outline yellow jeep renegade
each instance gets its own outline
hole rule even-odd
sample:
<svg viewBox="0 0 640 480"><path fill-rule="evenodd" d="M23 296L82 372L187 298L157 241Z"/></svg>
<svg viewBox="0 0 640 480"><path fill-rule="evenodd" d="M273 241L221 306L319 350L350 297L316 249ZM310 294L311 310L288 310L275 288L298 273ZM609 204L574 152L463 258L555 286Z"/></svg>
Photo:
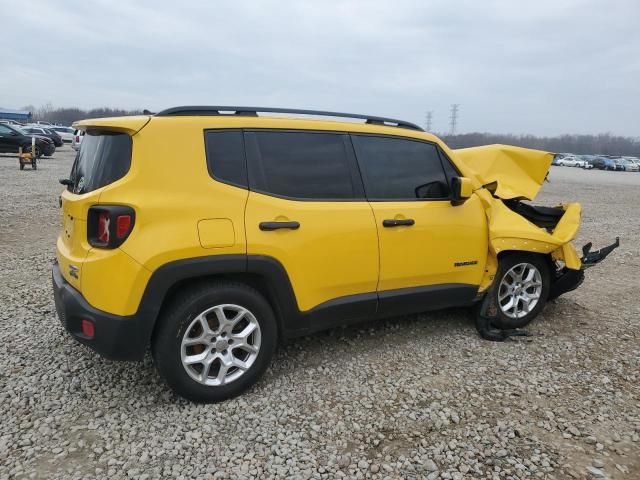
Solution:
<svg viewBox="0 0 640 480"><path fill-rule="evenodd" d="M521 201L534 198L547 175L552 157L549 153L499 145L452 151L438 138L407 122L378 117L318 111L238 107L179 107L144 116L85 120L73 125L86 133L61 197L63 227L57 242L57 262L52 269L56 306L61 321L74 338L110 359L141 360L149 346L160 374L177 393L193 401L210 402L233 397L254 384L269 364L279 339L303 335L344 323L455 306L476 305L477 328L483 337L498 341L517 333L539 313L547 300L579 286L585 266L599 262L616 244L593 253L586 246L582 262L571 244L580 223L580 205L571 203L554 208L535 207Z"/></svg>

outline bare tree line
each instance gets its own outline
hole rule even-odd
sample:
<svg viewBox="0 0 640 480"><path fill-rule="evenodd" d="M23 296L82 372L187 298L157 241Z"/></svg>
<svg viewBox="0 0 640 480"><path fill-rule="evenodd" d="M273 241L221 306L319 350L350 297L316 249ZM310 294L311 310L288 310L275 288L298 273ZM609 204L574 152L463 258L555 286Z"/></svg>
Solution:
<svg viewBox="0 0 640 480"><path fill-rule="evenodd" d="M552 137L525 135L478 133L468 133L453 135L444 134L440 136L451 148L463 148L491 144L507 144L549 151L558 153L563 152L581 154L624 155L640 157L640 138L624 137L606 133L594 135L564 135ZM74 121L89 118L135 115L141 114L142 110L128 110L103 107L86 110L75 107L63 108L54 108L50 103L41 107L27 106L23 109L32 112L34 120L39 120L67 125L71 125Z"/></svg>
<svg viewBox="0 0 640 480"><path fill-rule="evenodd" d="M607 133L592 135L573 135L567 134L554 137L541 137L530 135L522 135L479 133L467 133L469 134L442 135L442 139L452 148L463 148L491 144L505 144L549 151L557 153L592 154L628 156L640 157L640 138L618 136Z"/></svg>
<svg viewBox="0 0 640 480"><path fill-rule="evenodd" d="M86 110L75 107L62 108L58 107L54 107L50 103L37 108L31 105L23 107L23 110L31 112L34 121L46 121L52 123L60 124L69 126L75 121L90 118L100 118L107 117L137 115L142 114L142 110L131 110L117 109L105 107Z"/></svg>

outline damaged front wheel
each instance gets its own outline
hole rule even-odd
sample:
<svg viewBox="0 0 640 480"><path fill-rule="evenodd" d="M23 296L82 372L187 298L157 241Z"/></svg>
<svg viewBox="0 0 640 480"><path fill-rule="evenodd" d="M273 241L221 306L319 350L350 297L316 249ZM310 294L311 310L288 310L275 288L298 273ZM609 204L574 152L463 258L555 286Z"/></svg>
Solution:
<svg viewBox="0 0 640 480"><path fill-rule="evenodd" d="M550 291L551 276L548 262L540 255L524 253L505 254L500 260L499 267L495 278L496 284L489 294L493 296L491 300L495 308L495 316L490 323L501 329L515 329L524 327L532 321L544 307Z"/></svg>

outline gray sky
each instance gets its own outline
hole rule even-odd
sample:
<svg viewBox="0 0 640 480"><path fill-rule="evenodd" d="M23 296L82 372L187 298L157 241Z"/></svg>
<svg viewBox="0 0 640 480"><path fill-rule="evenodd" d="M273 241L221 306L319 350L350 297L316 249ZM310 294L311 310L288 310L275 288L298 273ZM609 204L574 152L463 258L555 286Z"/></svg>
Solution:
<svg viewBox="0 0 640 480"><path fill-rule="evenodd" d="M50 102L55 106L146 108L154 110L185 104L231 104L325 109L398 117L424 125L425 110L434 110L433 131L447 131L450 103L461 103L458 131L547 134L608 132L640 137L640 0L434 1L278 1L222 2L189 0L173 1L56 0L28 1L0 0L4 45L0 59L0 107L13 108Z"/></svg>

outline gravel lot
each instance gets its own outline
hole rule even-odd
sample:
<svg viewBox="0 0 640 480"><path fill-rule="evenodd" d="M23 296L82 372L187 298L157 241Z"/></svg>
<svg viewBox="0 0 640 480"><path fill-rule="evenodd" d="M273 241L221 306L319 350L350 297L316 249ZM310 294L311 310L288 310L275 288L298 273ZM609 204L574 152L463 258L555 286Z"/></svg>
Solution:
<svg viewBox="0 0 640 480"><path fill-rule="evenodd" d="M530 328L531 339L500 344L479 340L467 311L453 310L392 319L305 337L280 348L272 366L261 382L247 394L222 404L205 406L190 404L175 397L159 380L149 358L142 364L108 362L66 336L55 314L50 283L50 269L59 222L57 178L67 176L74 156L67 145L51 159L43 159L37 171L19 171L17 158L0 157L0 306L0 405L0 478L380 478L621 478L640 479L640 301L639 292L640 174L554 167L537 203L549 204L572 200L583 202L583 224L577 244L592 240L597 248L620 234L622 245L605 263L590 270L583 287L553 302Z"/></svg>

